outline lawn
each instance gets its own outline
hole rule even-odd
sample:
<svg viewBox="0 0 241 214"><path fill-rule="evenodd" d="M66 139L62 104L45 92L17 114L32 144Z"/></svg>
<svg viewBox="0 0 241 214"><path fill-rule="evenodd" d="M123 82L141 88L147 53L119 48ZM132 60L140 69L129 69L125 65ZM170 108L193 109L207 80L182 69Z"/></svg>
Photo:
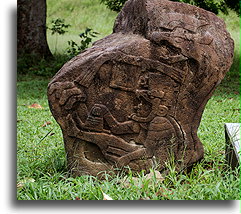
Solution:
<svg viewBox="0 0 241 214"><path fill-rule="evenodd" d="M61 1L53 0L47 0L47 17L47 25L51 27L51 20L59 18L64 19L65 23L71 25L68 29L68 33L61 35L60 39L57 38L58 42L57 47L57 53L64 53L68 45L68 41L73 40L78 43L80 42L79 34L83 32L88 27L99 33L99 35L94 39L96 40L100 39L112 33L112 29L114 21L118 13L108 10L104 5L99 3L101 0L79 0L81 1L73 0L59 0ZM49 30L47 35L50 48L53 50L55 49L56 35L52 35Z"/></svg>
<svg viewBox="0 0 241 214"><path fill-rule="evenodd" d="M195 165L190 173L182 172L177 174L173 165L169 163L170 174L165 177L152 176L148 178L142 173L135 175L130 171L128 175L119 175L111 178L107 175L105 180L101 181L91 176L84 176L73 178L67 173L64 146L60 128L52 116L48 106L46 91L50 76L18 75L17 90L17 200L103 200L103 192L116 200L240 200L240 187L238 169L233 171L225 164L225 148L224 123L234 123L239 122L240 108L239 98L240 94L239 87L239 20L233 12L229 16L219 15L227 22L227 27L235 41L235 54L234 63L230 71L215 92L213 97L209 101L204 111L198 134L205 148L205 157L201 163ZM71 25L69 32L58 38L57 49L57 54L63 54L67 46L67 41L71 39L78 41L78 34L83 32L85 28L89 27L100 33L98 39L111 33L114 20L117 14L106 9L104 5L100 5L98 0L83 0L79 1L73 0L48 0L48 23L55 18L64 18L66 23ZM48 40L51 50L55 51L56 36L48 32ZM33 103L39 104L38 108L30 108Z"/></svg>

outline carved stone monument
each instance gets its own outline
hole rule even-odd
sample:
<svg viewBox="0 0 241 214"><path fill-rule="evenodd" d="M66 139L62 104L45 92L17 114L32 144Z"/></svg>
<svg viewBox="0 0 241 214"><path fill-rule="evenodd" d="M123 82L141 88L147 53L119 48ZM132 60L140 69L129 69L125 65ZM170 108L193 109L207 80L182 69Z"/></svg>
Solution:
<svg viewBox="0 0 241 214"><path fill-rule="evenodd" d="M95 175L103 171L112 172L116 167L121 168L128 165L133 171L148 170L156 163L160 171L165 169L166 163L170 158L174 159L178 167L187 167L203 158L204 151L202 144L197 136L197 131L205 105L216 87L224 77L232 62L234 45L229 33L225 29L225 23L212 13L191 5L163 0L129 0L117 17L112 34L96 42L93 46L67 62L53 78L48 87L48 96L50 108L54 117L62 129L69 168L74 175L90 174Z"/></svg>

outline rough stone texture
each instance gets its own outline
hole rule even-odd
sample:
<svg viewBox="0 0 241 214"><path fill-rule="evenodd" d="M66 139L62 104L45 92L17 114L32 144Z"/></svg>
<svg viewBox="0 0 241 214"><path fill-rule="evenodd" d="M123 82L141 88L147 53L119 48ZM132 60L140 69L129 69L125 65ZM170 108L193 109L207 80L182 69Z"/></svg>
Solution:
<svg viewBox="0 0 241 214"><path fill-rule="evenodd" d="M51 111L62 129L68 161L69 168L74 175L90 174L95 176L104 171L115 172L115 166L120 168L127 165L134 171L147 170L156 163L160 171L165 169L165 164L170 158L174 158L178 168L189 166L203 158L204 153L202 144L197 136L197 131L205 105L215 89L231 66L233 55L233 41L225 28L224 22L212 13L191 5L163 0L129 0L117 17L112 34L96 42L93 47L88 49L65 64L48 85L48 95Z"/></svg>

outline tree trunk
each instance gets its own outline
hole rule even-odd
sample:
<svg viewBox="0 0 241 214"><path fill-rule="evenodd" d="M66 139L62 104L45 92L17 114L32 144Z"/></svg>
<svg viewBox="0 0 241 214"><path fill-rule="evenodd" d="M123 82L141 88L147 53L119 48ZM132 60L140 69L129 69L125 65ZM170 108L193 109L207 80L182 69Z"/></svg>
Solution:
<svg viewBox="0 0 241 214"><path fill-rule="evenodd" d="M37 55L44 58L51 57L52 55L49 48L47 43L46 32L46 0L18 0L17 9L17 52L18 56L21 54L32 54Z"/></svg>

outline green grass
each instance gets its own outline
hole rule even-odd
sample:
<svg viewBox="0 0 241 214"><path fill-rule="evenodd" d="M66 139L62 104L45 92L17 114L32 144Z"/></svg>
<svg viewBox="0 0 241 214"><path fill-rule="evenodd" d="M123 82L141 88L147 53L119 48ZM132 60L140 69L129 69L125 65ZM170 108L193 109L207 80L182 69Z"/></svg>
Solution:
<svg viewBox="0 0 241 214"><path fill-rule="evenodd" d="M234 53L234 57L233 64L228 75L228 76L232 75L230 76L234 75L234 77L238 77L240 69L240 18L238 18L236 13L232 11L229 11L229 15L227 16L226 16L223 14L218 15L225 21L227 29L230 33L235 45Z"/></svg>
<svg viewBox="0 0 241 214"><path fill-rule="evenodd" d="M68 41L73 40L77 43L80 43L80 39L78 35L84 31L88 27L99 33L95 40L102 38L112 33L113 24L116 17L118 13L108 10L104 4L100 4L100 0L83 0L79 1L73 0L47 0L47 25L50 26L51 20L59 18L64 19L66 24L72 25L68 29L68 33L58 37L57 40L57 53L64 53L68 45ZM55 50L56 35L52 35L49 30L47 35L48 43L52 52Z"/></svg>
<svg viewBox="0 0 241 214"><path fill-rule="evenodd" d="M76 178L69 177L66 167L65 154L61 131L51 114L48 107L46 92L47 85L49 80L45 78L26 75L21 77L17 84L18 97L17 108L18 114L17 131L18 129L17 140L18 144L17 149L17 181L21 182L25 179L33 178L36 182L25 182L24 187L18 188L17 197L20 200L72 200L77 197L86 200L97 200L102 199L101 189L114 199L125 200L136 200L143 199L160 200L164 199L175 200L222 200L239 199L239 186L238 171L233 172L226 166L224 154L225 147L224 130L223 125L227 122L239 122L239 96L237 92L238 83L233 79L226 80L219 86L214 95L209 101L205 109L200 126L198 134L205 147L205 157L203 161L195 166L190 174L181 173L177 175L170 166L171 172L163 181L155 181L155 177L148 181L141 173L138 180L134 180L131 172L126 177L126 182L121 175L105 181L99 181L95 178L90 176L84 176ZM38 109L28 108L32 103L39 103L44 109ZM52 123L45 127L41 127L47 120Z"/></svg>
<svg viewBox="0 0 241 214"><path fill-rule="evenodd" d="M134 176L130 170L129 175L118 175L111 178L107 176L105 181L100 181L91 176L84 176L73 178L67 173L64 145L60 128L52 116L48 106L46 91L50 78L31 75L18 75L17 90L17 185L17 200L74 200L78 197L82 200L103 200L102 191L116 200L219 200L238 200L240 196L240 187L238 169L233 171L225 163L225 148L224 123L239 122L240 109L239 96L239 21L235 14L231 13L229 17L221 15L224 19L231 34L235 41L235 56L233 66L206 106L198 132L199 137L204 145L205 151L205 159L200 163L196 164L190 173L182 172L177 174L173 165L169 165L170 173L163 179L154 178L148 179L141 173ZM48 0L48 24L52 18L64 18L66 22L73 25L67 34L58 38L58 52L63 53L69 39L75 37L87 27L90 27L101 33L99 37L103 37L111 32L116 13L108 11L104 5L99 5L97 0L90 1L86 0L77 1L73 0ZM54 50L55 36L48 35L48 41L52 51ZM27 108L34 103L42 105L42 109ZM51 72L59 66L49 65ZM46 126L41 126L47 122L51 123ZM41 69L46 69L43 62Z"/></svg>

